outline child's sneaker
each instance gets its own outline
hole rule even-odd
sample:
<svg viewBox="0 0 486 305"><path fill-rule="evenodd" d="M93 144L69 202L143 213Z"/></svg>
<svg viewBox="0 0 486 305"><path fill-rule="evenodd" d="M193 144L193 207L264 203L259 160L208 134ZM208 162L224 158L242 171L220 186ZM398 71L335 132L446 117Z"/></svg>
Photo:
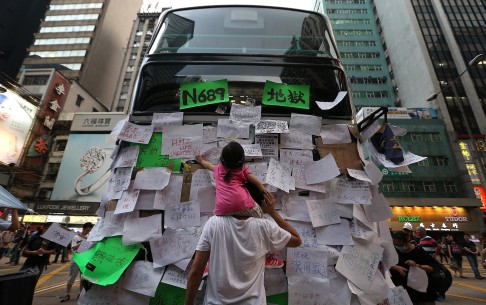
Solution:
<svg viewBox="0 0 486 305"><path fill-rule="evenodd" d="M266 258L265 267L265 268L269 269L276 268L282 268L284 264L283 260L282 260L278 258L273 254L268 254Z"/></svg>

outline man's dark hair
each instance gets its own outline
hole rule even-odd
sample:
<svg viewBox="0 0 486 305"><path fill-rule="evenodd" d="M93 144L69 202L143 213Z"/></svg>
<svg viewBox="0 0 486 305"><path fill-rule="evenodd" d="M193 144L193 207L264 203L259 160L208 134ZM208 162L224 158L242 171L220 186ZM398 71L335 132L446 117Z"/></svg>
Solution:
<svg viewBox="0 0 486 305"><path fill-rule="evenodd" d="M86 222L85 225L84 223L82 228L84 229L89 228L93 228L94 225L90 222Z"/></svg>
<svg viewBox="0 0 486 305"><path fill-rule="evenodd" d="M392 236L393 239L397 239L402 241L405 242L409 242L410 240L410 239L409 235L403 232L403 231L399 231L395 233Z"/></svg>

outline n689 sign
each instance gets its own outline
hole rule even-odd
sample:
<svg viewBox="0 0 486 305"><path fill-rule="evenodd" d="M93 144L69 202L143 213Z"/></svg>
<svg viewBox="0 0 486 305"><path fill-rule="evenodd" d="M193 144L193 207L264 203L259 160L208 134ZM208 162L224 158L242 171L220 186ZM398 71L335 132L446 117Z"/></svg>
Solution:
<svg viewBox="0 0 486 305"><path fill-rule="evenodd" d="M180 109L184 109L203 106L211 104L216 104L229 101L228 86L227 80L217 80L219 81L207 82L201 82L185 83L181 84L180 89Z"/></svg>

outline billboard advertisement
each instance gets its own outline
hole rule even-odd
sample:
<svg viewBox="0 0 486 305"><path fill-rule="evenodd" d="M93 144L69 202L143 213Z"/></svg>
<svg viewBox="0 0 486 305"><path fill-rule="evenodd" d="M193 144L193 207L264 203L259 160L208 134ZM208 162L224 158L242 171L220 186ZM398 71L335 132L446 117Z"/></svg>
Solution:
<svg viewBox="0 0 486 305"><path fill-rule="evenodd" d="M7 163L17 163L21 154L25 142L37 111L37 107L10 90L0 86L0 162Z"/></svg>
<svg viewBox="0 0 486 305"><path fill-rule="evenodd" d="M62 200L92 202L100 202L102 195L108 193L111 160L110 156L115 145L116 138L112 135L108 134L70 134L68 139L67 144L50 200Z"/></svg>

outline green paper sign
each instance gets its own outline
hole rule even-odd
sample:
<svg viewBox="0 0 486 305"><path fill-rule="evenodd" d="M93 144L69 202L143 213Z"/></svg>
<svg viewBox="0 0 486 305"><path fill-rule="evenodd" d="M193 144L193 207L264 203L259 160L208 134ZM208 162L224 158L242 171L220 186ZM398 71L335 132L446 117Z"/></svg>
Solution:
<svg viewBox="0 0 486 305"><path fill-rule="evenodd" d="M179 172L181 168L181 159L169 159L169 155L161 155L162 141L162 133L158 132L154 132L148 144L132 143L131 142L131 146L139 146L139 154L137 162L136 167L144 168L155 167L168 167L171 162L175 165L172 171L175 172Z"/></svg>
<svg viewBox="0 0 486 305"><path fill-rule="evenodd" d="M82 274L87 280L102 286L110 285L116 282L135 257L139 251L140 247L138 244L133 244L128 246L122 245L122 236L117 236L113 237L109 237L97 243L94 247L87 251L82 253L74 253L73 259L79 267Z"/></svg>
<svg viewBox="0 0 486 305"><path fill-rule="evenodd" d="M262 104L267 105L287 107L305 109L310 109L310 85L289 85L267 81L266 82L264 88L263 96L262 100Z"/></svg>
<svg viewBox="0 0 486 305"><path fill-rule="evenodd" d="M229 102L228 80L217 80L219 81L207 82L202 82L182 83L180 86L180 109L184 109L203 106L211 104L216 104L224 102Z"/></svg>

